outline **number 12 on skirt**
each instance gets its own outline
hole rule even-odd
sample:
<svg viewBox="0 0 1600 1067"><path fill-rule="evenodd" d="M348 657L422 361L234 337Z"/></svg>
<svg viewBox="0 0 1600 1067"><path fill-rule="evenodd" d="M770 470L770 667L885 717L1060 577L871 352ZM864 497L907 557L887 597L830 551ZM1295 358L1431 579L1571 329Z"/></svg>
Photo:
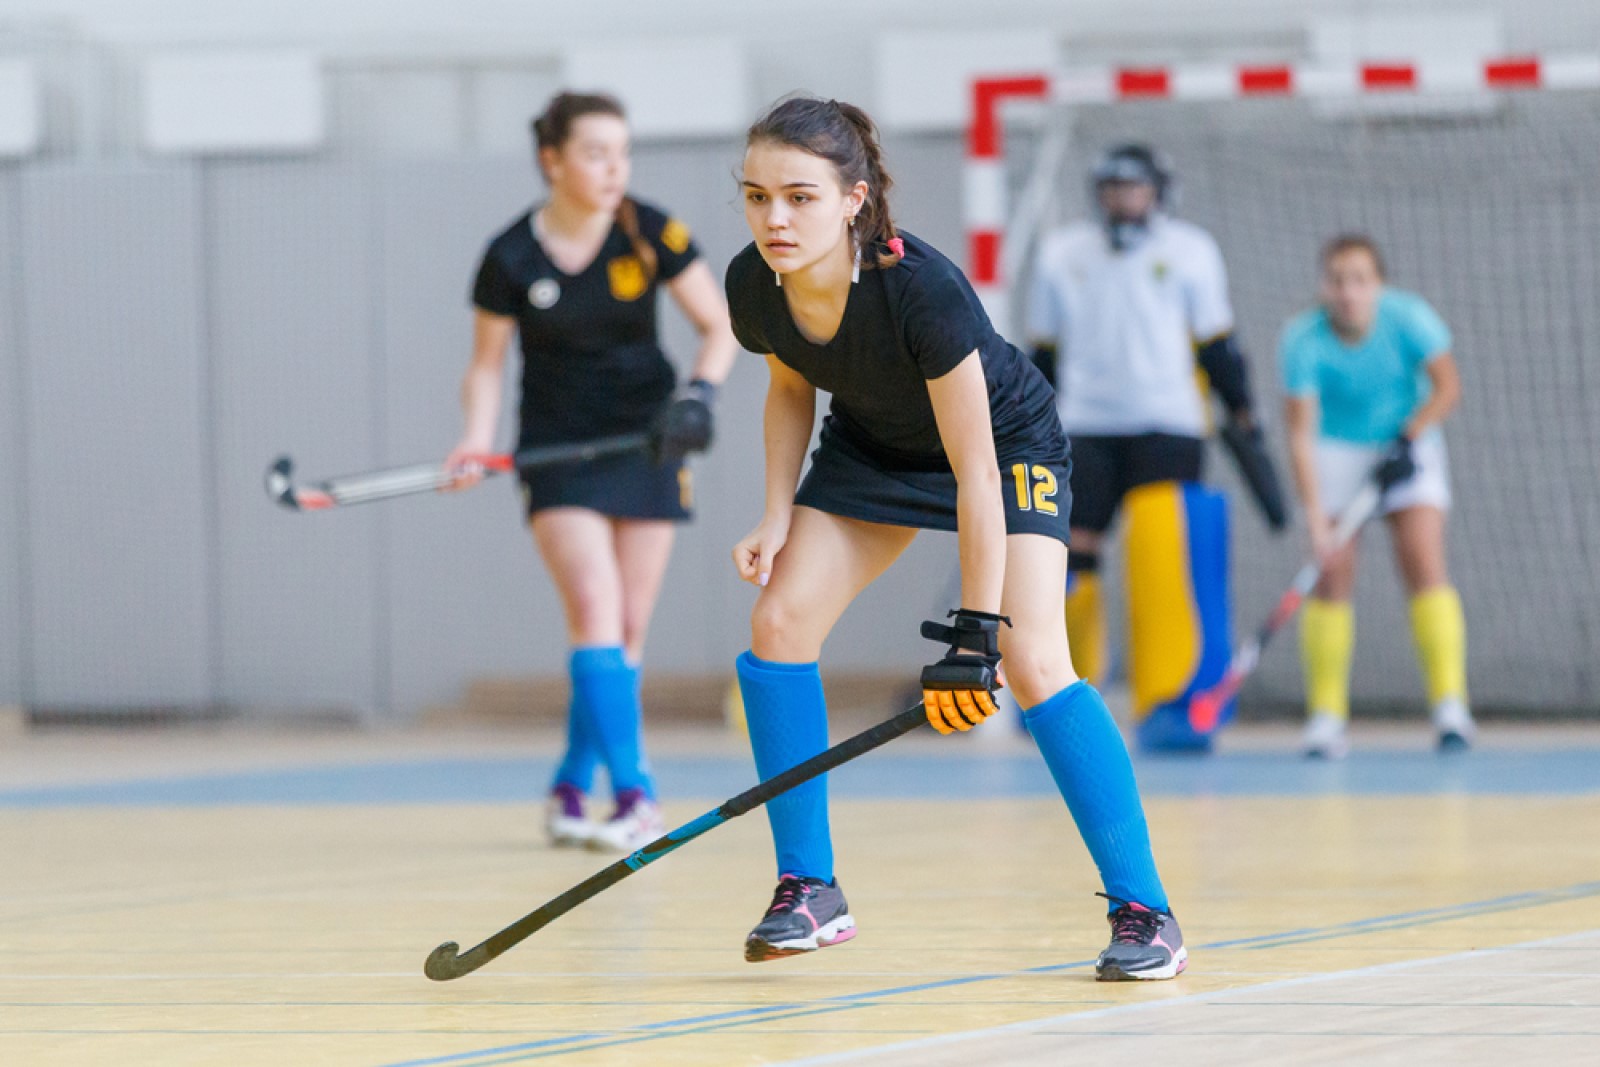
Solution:
<svg viewBox="0 0 1600 1067"><path fill-rule="evenodd" d="M1055 473L1043 465L1035 464L1030 469L1027 463L1016 463L1012 467L1017 497L1017 505L1020 511L1035 510L1042 514L1054 516L1059 512L1052 498L1059 492Z"/></svg>

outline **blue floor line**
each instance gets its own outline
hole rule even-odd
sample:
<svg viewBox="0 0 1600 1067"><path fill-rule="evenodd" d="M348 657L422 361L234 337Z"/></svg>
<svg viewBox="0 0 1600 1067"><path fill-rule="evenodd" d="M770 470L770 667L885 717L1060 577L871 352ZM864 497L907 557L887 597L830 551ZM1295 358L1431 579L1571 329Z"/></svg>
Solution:
<svg viewBox="0 0 1600 1067"><path fill-rule="evenodd" d="M488 1067L627 1044L634 1044L792 1017L864 1007L885 999L935 989L1092 967L1095 960L1089 959L1027 968L1018 971L977 974L826 998L809 1004L773 1005L641 1025L624 1037L615 1031L576 1035L429 1058L388 1063L382 1067ZM1459 919L1600 896L1600 882L1588 882L1550 890L1534 891L1438 908L1391 914L1327 926L1209 943L1197 947L1202 951L1229 949L1267 949L1308 942L1355 936L1376 931L1406 929Z"/></svg>
<svg viewBox="0 0 1600 1067"><path fill-rule="evenodd" d="M543 800L554 764L548 759L485 756L294 768L18 789L0 790L0 809L46 809L92 807L212 807L221 806L535 803ZM1600 748L1569 749L1480 751L1447 758L1424 752L1367 752L1338 763L1311 763L1288 753L1246 753L1187 759L1138 759L1134 766L1146 796L1481 795L1600 794ZM970 751L951 754L887 755L850 764L829 775L832 795L845 799L942 798L950 800L1055 796L1056 789L1042 760L1031 754L989 755ZM746 757L674 757L651 760L664 797L717 799L741 792L757 780Z"/></svg>

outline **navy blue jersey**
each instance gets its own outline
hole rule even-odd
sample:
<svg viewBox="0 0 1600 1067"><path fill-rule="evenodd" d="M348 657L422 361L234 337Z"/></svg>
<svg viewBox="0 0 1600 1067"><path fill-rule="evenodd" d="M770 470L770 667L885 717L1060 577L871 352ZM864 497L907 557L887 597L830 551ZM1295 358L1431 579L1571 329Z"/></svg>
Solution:
<svg viewBox="0 0 1600 1067"><path fill-rule="evenodd" d="M902 230L905 256L893 267L862 270L849 295L838 331L826 345L807 341L794 322L783 293L753 242L737 255L727 270L726 287L734 331L743 348L758 354L772 354L814 386L832 395L827 425L888 470L949 470L926 382L946 375L974 351L979 352L987 385L997 457L1002 465L1043 455L1066 458L1067 444L1055 412L1053 391L1035 366L995 331L973 289L958 268L932 247Z"/></svg>
<svg viewBox="0 0 1600 1067"><path fill-rule="evenodd" d="M534 235L530 210L492 240L481 262L472 293L473 304L484 311L517 319L522 353L519 446L579 440L643 431L673 391L677 378L658 341L657 288L681 273L700 253L685 225L652 206L635 200L640 232L655 251L659 269L649 277L621 225L614 223L593 262L573 276L555 266Z"/></svg>

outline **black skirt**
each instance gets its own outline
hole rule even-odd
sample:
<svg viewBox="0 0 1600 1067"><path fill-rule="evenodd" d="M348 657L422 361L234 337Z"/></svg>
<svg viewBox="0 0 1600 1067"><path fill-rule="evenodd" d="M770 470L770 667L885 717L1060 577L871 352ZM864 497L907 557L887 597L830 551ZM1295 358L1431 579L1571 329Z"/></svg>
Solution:
<svg viewBox="0 0 1600 1067"><path fill-rule="evenodd" d="M900 470L878 460L825 424L810 467L796 494L795 503L827 513L879 524L947 531L957 530L957 482L952 470ZM1071 460L1059 440L1041 442L1036 455L1024 451L1001 462L1001 489L1007 534L1042 534L1068 544L1069 532Z"/></svg>
<svg viewBox="0 0 1600 1067"><path fill-rule="evenodd" d="M684 521L692 517L693 498L691 472L682 463L657 466L645 452L637 451L577 462L550 465L519 473L528 517L543 509L559 507L587 508L613 518Z"/></svg>

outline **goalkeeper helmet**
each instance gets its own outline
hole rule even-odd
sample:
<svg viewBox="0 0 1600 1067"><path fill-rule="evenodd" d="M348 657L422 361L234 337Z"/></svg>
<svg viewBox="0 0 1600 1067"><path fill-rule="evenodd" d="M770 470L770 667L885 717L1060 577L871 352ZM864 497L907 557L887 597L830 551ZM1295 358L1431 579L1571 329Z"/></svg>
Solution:
<svg viewBox="0 0 1600 1067"><path fill-rule="evenodd" d="M1090 172L1091 199L1114 248L1120 251L1132 248L1142 240L1148 231L1153 212L1170 210L1176 198L1176 182L1170 162L1163 153L1147 145L1126 142L1110 148L1097 159ZM1101 189L1108 184L1147 185L1154 189L1154 201L1149 209L1138 214L1114 212L1105 204Z"/></svg>

